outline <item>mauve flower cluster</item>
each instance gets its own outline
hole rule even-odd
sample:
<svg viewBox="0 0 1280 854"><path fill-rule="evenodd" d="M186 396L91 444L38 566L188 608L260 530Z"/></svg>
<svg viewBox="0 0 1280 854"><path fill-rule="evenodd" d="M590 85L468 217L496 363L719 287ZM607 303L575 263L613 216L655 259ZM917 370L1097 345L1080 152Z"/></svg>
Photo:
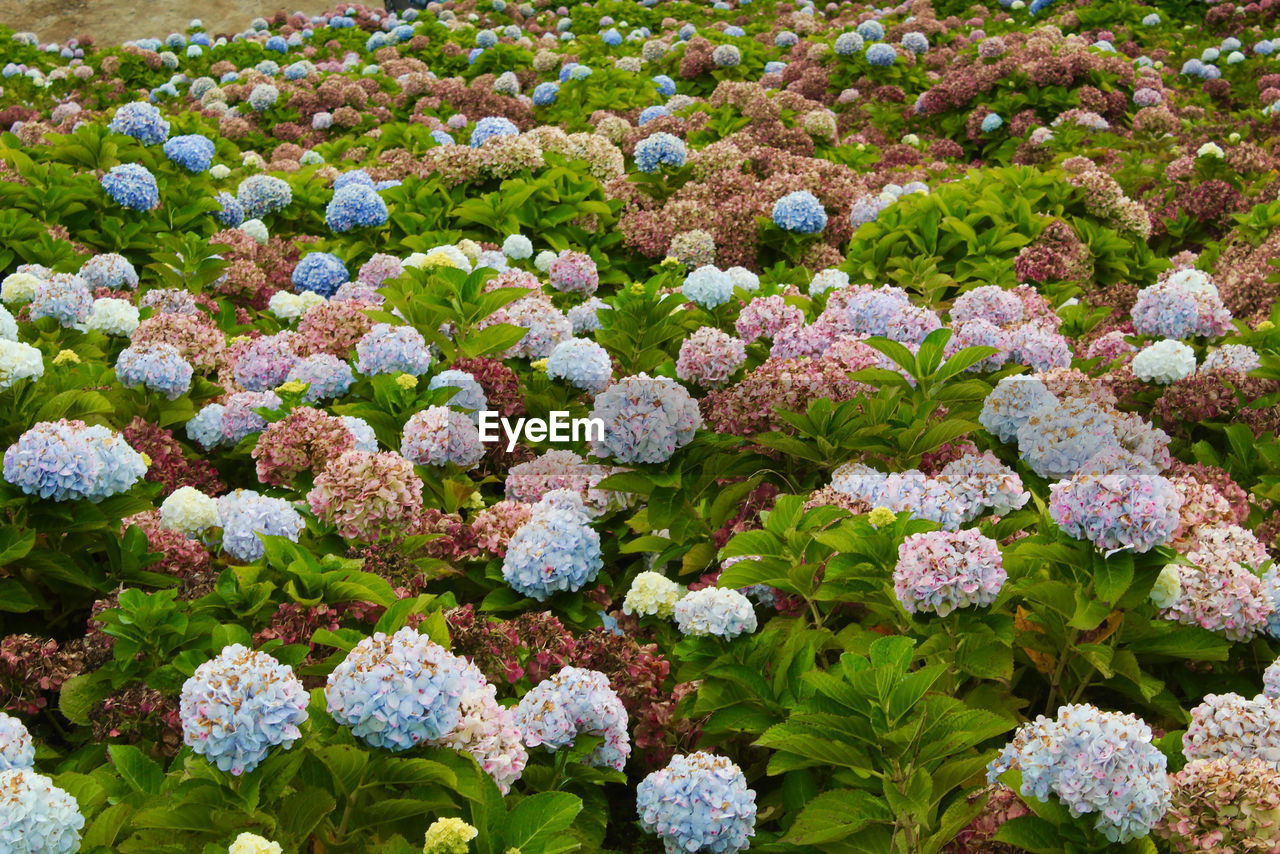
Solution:
<svg viewBox="0 0 1280 854"><path fill-rule="evenodd" d="M342 537L361 541L375 541L385 534L396 534L412 527L420 515L423 484L414 471L412 463L397 453L350 450L331 462L315 479L315 484L306 497L311 511L325 523L334 525Z"/></svg>
<svg viewBox="0 0 1280 854"><path fill-rule="evenodd" d="M1261 694L1250 700L1236 693L1207 694L1201 704L1192 709L1187 730L1183 737L1183 753L1189 760L1226 758L1237 760L1260 759L1275 768L1280 768L1280 699Z"/></svg>
<svg viewBox="0 0 1280 854"><path fill-rule="evenodd" d="M1180 521L1178 513L1184 498L1167 478L1157 475L1122 473L1086 473L1052 485L1050 490L1049 513L1054 522L1071 536L1087 540L1104 553L1128 549L1141 554L1171 539Z"/></svg>
<svg viewBox="0 0 1280 854"><path fill-rule="evenodd" d="M1164 818L1156 828L1156 834L1166 841L1179 853L1234 854L1239 851L1254 854L1270 854L1280 849L1280 770L1273 764L1254 757L1243 759L1218 757L1210 760L1197 759L1190 762L1171 778L1171 804Z"/></svg>
<svg viewBox="0 0 1280 854"><path fill-rule="evenodd" d="M592 438L593 453L601 457L613 457L623 463L663 463L681 447L689 443L703 422L697 403L682 386L665 377L652 377L642 373L618 381L597 396L590 417L604 422L603 438Z"/></svg>
<svg viewBox="0 0 1280 854"><path fill-rule="evenodd" d="M1149 288L1139 291L1132 313L1134 329L1140 334L1176 339L1192 337L1217 337L1231 330L1232 315L1223 304L1216 287L1208 275L1196 269L1178 270Z"/></svg>
<svg viewBox="0 0 1280 854"><path fill-rule="evenodd" d="M997 543L974 529L951 532L942 531L909 535L898 548L898 562L893 570L894 590L899 600L909 613L934 612L944 617L957 608L990 605L994 603L1007 577Z"/></svg>

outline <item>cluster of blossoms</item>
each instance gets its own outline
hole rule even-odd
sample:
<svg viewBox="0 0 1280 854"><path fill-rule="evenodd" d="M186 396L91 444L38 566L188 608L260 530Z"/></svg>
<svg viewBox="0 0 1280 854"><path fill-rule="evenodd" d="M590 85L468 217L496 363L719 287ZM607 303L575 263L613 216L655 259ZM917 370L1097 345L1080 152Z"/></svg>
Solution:
<svg viewBox="0 0 1280 854"><path fill-rule="evenodd" d="M334 460L316 477L314 486L306 496L311 511L328 524L333 524L341 536L355 540L376 541L381 535L411 529L420 516L423 484L409 461L397 453L362 450L357 447Z"/></svg>
<svg viewBox="0 0 1280 854"><path fill-rule="evenodd" d="M952 532L942 531L909 535L899 547L898 560L893 572L895 593L905 609L911 613L932 611L944 617L957 608L972 606L986 606L994 603L1007 576L1003 566L998 544L975 530L963 530Z"/></svg>
<svg viewBox="0 0 1280 854"><path fill-rule="evenodd" d="M1225 758L1239 760L1260 759L1275 767L1280 767L1280 699L1261 694L1251 700L1234 693L1206 695L1202 703L1191 711L1191 719L1183 739L1183 753L1189 760Z"/></svg>
<svg viewBox="0 0 1280 854"><path fill-rule="evenodd" d="M522 697L515 709L515 719L525 743L531 747L544 746L551 752L572 746L578 735L599 736L603 741L586 760L591 764L622 770L631 751L628 732L628 715L621 701L612 688L606 675L597 671L569 666L537 685Z"/></svg>
<svg viewBox="0 0 1280 854"><path fill-rule="evenodd" d="M1179 525L1179 511L1184 498L1168 479L1158 475L1117 473L1083 474L1051 486L1049 512L1055 523L1071 536L1088 540L1102 553L1130 549L1138 554L1170 540Z"/></svg>
<svg viewBox="0 0 1280 854"><path fill-rule="evenodd" d="M146 473L146 461L118 435L99 425L89 426L80 421L62 419L55 422L40 422L25 432L5 451L3 465L4 479L27 494L57 501L88 499L95 503L128 490Z"/></svg>
<svg viewBox="0 0 1280 854"><path fill-rule="evenodd" d="M287 749L302 736L298 726L307 719L308 694L291 669L265 653L252 651L237 643L223 649L217 657L201 665L182 687L180 711L185 743L220 769L236 776L252 771L264 760L272 747L281 746Z"/></svg>
<svg viewBox="0 0 1280 854"><path fill-rule="evenodd" d="M399 452L408 460L418 465L443 466L450 463L466 470L477 466L485 453L476 426L467 415L446 406L432 406L414 413L405 426Z"/></svg>
<svg viewBox="0 0 1280 854"><path fill-rule="evenodd" d="M567 489L553 489L541 496L527 521L518 528L508 544L502 567L503 577L515 591L542 602L558 591L576 592L595 579L603 565L599 535L591 526L591 519L578 492Z"/></svg>
<svg viewBox="0 0 1280 854"><path fill-rule="evenodd" d="M698 404L681 385L665 377L651 377L643 373L617 381L597 396L590 417L604 423L603 438L592 440L594 454L603 457L612 457L622 463L664 463L681 447L689 443L703 423Z"/></svg>
<svg viewBox="0 0 1280 854"><path fill-rule="evenodd" d="M757 810L754 791L750 789L741 770L729 759L704 752L673 757L667 767L649 774L637 787L637 806L642 827L662 839L667 853L706 851L727 854L746 850L754 833Z"/></svg>
<svg viewBox="0 0 1280 854"><path fill-rule="evenodd" d="M1054 794L1077 816L1097 813L1095 827L1114 843L1123 843L1148 835L1170 806L1170 789L1166 758L1152 743L1152 731L1136 716L1098 710L1095 706L1080 704L1060 707L1056 720L1042 716L1020 727L1012 740L988 767L988 780L993 782L1010 769L1022 771L1021 795L1045 801Z"/></svg>
<svg viewBox="0 0 1280 854"><path fill-rule="evenodd" d="M1139 292L1131 313L1135 331L1139 334L1174 339L1193 337L1214 337L1222 335L1231 329L1232 315L1223 304L1217 288L1207 274L1195 269L1183 269L1175 272L1156 284Z"/></svg>
<svg viewBox="0 0 1280 854"><path fill-rule="evenodd" d="M48 778L29 769L16 768L0 771L0 847L7 851L47 854L73 854L81 848L80 831L84 828L85 820L75 799Z"/></svg>
<svg viewBox="0 0 1280 854"><path fill-rule="evenodd" d="M679 629L684 635L716 635L728 639L756 631L757 619L751 601L739 591L725 588L708 587L688 593L677 602L673 609L673 615Z"/></svg>

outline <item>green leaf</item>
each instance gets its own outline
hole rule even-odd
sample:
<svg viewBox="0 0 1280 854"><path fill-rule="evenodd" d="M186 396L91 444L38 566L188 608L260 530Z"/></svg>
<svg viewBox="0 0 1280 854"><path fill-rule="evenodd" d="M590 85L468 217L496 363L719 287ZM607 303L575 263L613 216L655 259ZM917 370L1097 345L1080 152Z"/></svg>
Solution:
<svg viewBox="0 0 1280 854"><path fill-rule="evenodd" d="M518 848L524 854L544 854L573 849L564 847L563 843L573 841L559 838L572 824L582 808L582 802L578 797L566 792L544 792L522 799L507 817L504 836L506 846Z"/></svg>
<svg viewBox="0 0 1280 854"><path fill-rule="evenodd" d="M1060 832L1053 824L1035 815L1024 815L1005 822L1001 825L994 838L997 841L1018 847L1037 854L1054 854L1063 850Z"/></svg>
<svg viewBox="0 0 1280 854"><path fill-rule="evenodd" d="M819 795L808 802L781 841L795 845L818 845L843 839L873 822L889 822L893 820L893 816L879 799L869 792L851 789L836 789Z"/></svg>
<svg viewBox="0 0 1280 854"><path fill-rule="evenodd" d="M133 790L153 795L160 793L164 780L164 771L156 762L145 755L139 748L129 745L109 745L108 750L112 763L125 781Z"/></svg>

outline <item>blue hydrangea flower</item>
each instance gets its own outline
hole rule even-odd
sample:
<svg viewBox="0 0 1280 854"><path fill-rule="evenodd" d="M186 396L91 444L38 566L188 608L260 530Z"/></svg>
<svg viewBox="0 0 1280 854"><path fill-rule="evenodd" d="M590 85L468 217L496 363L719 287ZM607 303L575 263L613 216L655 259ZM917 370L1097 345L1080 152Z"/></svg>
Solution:
<svg viewBox="0 0 1280 854"><path fill-rule="evenodd" d="M1002 117L992 111L984 117L981 123L981 130L985 133L991 133L1003 126L1004 123Z"/></svg>
<svg viewBox="0 0 1280 854"><path fill-rule="evenodd" d="M78 273L88 286L94 288L127 289L136 288L139 280L135 269L125 256L114 253L103 253L92 257L85 261Z"/></svg>
<svg viewBox="0 0 1280 854"><path fill-rule="evenodd" d="M577 491L561 489L546 492L535 507L529 520L517 530L509 543L502 570L504 579L516 592L542 602L558 591L576 592L596 578L603 565L599 535L591 526L591 518Z"/></svg>
<svg viewBox="0 0 1280 854"><path fill-rule="evenodd" d="M569 309L566 314L572 326L572 334L578 335L604 328L598 313L601 310L607 310L611 307L598 297L591 297L585 302Z"/></svg>
<svg viewBox="0 0 1280 854"><path fill-rule="evenodd" d="M885 67L893 65L896 62L897 56L896 50L890 45L878 42L869 46L866 51L866 59L871 65Z"/></svg>
<svg viewBox="0 0 1280 854"><path fill-rule="evenodd" d="M0 712L0 771L7 771L15 769L31 769L34 763L34 744L26 727L19 719Z"/></svg>
<svg viewBox="0 0 1280 854"><path fill-rule="evenodd" d="M155 177L147 168L138 164L129 163L115 166L100 178L100 183L110 198L118 204L128 209L138 211L150 211L159 205L159 191Z"/></svg>
<svg viewBox="0 0 1280 854"><path fill-rule="evenodd" d="M730 276L713 265L703 265L687 275L681 287L681 294L704 309L711 309L727 303L732 297L734 282Z"/></svg>
<svg viewBox="0 0 1280 854"><path fill-rule="evenodd" d="M1041 380L1025 375L1018 375L1002 379L984 401L978 422L987 430L1003 442L1011 442L1016 438L1020 429L1033 415L1055 409L1058 405L1058 400Z"/></svg>
<svg viewBox="0 0 1280 854"><path fill-rule="evenodd" d="M471 133L469 145L473 148L478 148L487 140L495 137L515 135L519 135L519 129L513 122L503 117L496 117L490 116L479 120Z"/></svg>
<svg viewBox="0 0 1280 854"><path fill-rule="evenodd" d="M204 450L209 450L220 445L225 441L223 433L223 417L224 405L215 403L206 405L192 418L185 424L185 430L188 438L200 445Z"/></svg>
<svg viewBox="0 0 1280 854"><path fill-rule="evenodd" d="M668 107L660 105L657 105L648 107L641 111L637 119L637 126L641 127L652 120L670 115L671 111Z"/></svg>
<svg viewBox="0 0 1280 854"><path fill-rule="evenodd" d="M825 228L828 218L822 203L809 191L802 190L792 192L778 199L773 206L772 219L775 224L785 230L802 234L812 234L820 232Z"/></svg>
<svg viewBox="0 0 1280 854"><path fill-rule="evenodd" d="M358 643L328 677L325 693L328 711L339 724L349 727L354 735L373 747L402 751L421 743L439 740L455 728L460 718L461 697L470 680L465 667L466 662L411 628L404 627L390 637L380 632Z"/></svg>
<svg viewBox="0 0 1280 854"><path fill-rule="evenodd" d="M532 101L535 106L547 106L555 103L558 97L560 86L559 82L547 81L540 84L534 88L532 95Z"/></svg>
<svg viewBox="0 0 1280 854"><path fill-rule="evenodd" d="M669 133L657 132L636 143L634 154L637 168L646 173L656 173L663 165L677 169L685 165L687 158L687 149L684 141Z"/></svg>
<svg viewBox="0 0 1280 854"><path fill-rule="evenodd" d="M927 52L929 48L929 43L927 38L923 33L913 31L903 35L900 41L902 47L914 53L919 54Z"/></svg>
<svg viewBox="0 0 1280 854"><path fill-rule="evenodd" d="M715 635L730 639L745 633L753 633L757 627L757 619L750 601L740 591L724 588L707 587L687 594L676 603L673 616L682 634L693 636Z"/></svg>
<svg viewBox="0 0 1280 854"><path fill-rule="evenodd" d="M741 770L727 758L704 752L674 756L665 768L650 774L636 787L636 802L642 828L662 838L667 852L710 852L725 854L746 850L754 833L756 815L755 792L749 788Z"/></svg>
<svg viewBox="0 0 1280 854"><path fill-rule="evenodd" d="M492 30L484 29L477 33L475 41L477 46L481 48L490 48L496 46L498 42L498 37Z"/></svg>
<svg viewBox="0 0 1280 854"><path fill-rule="evenodd" d="M352 368L347 362L324 352L303 358L293 365L288 372L287 381L296 381L309 384L303 399L307 402L312 403L325 399L341 397L346 394L354 380Z"/></svg>
<svg viewBox="0 0 1280 854"><path fill-rule="evenodd" d="M253 219L260 219L268 214L280 211L289 205L293 199L290 185L282 179L269 175L257 174L248 177L241 182L237 191L237 199L246 217Z"/></svg>
<svg viewBox="0 0 1280 854"><path fill-rule="evenodd" d="M348 186L355 185L363 185L369 187L373 187L375 183L372 178L362 169L347 171L334 179L332 189L336 192Z"/></svg>
<svg viewBox="0 0 1280 854"><path fill-rule="evenodd" d="M424 337L411 326L392 326L385 323L378 323L357 342L357 371L367 376L390 373L403 372L417 376L426 373L432 362Z"/></svg>
<svg viewBox="0 0 1280 854"><path fill-rule="evenodd" d="M147 145L162 143L169 137L170 124L164 118L159 109L148 103L139 101L126 104L118 108L108 127L111 132L128 135Z"/></svg>
<svg viewBox="0 0 1280 854"><path fill-rule="evenodd" d="M622 770L631 751L628 732L628 718L626 710L605 674L595 670L566 666L554 676L541 682L523 696L514 711L515 723L528 747L544 746L552 752L571 746L580 735L598 736L604 740L585 761L590 765Z"/></svg>
<svg viewBox="0 0 1280 854"><path fill-rule="evenodd" d="M1060 706L1056 720L1040 715L1035 721L1022 725L998 758L988 765L988 780L993 783L1004 773L1013 768L1022 771L1021 795L1046 802L1053 793L1076 815L1097 813L1095 827L1114 843L1124 843L1148 835L1170 806L1170 786L1165 755L1152 743L1152 729L1134 715L1102 711L1088 704Z"/></svg>
<svg viewBox="0 0 1280 854"><path fill-rule="evenodd" d="M174 400L189 390L193 373L193 366L186 361L175 346L163 342L133 345L123 350L118 357L115 365L117 377L125 388L143 387L163 394L168 400Z"/></svg>
<svg viewBox="0 0 1280 854"><path fill-rule="evenodd" d="M656 85L658 93L664 97L670 97L676 94L677 89L674 81L669 75L657 75L652 78L652 82Z"/></svg>
<svg viewBox="0 0 1280 854"><path fill-rule="evenodd" d="M651 377L642 373L622 379L597 396L590 418L604 421L603 440L593 439L593 451L599 457L611 456L623 463L661 463L669 459L677 450L690 442L703 422L697 403L682 385L666 377Z"/></svg>
<svg viewBox="0 0 1280 854"><path fill-rule="evenodd" d="M440 372L429 381L428 390L450 387L458 390L448 402L448 406L461 408L469 412L473 421L478 418L478 413L488 408L488 401L483 388L469 372L451 369Z"/></svg>
<svg viewBox="0 0 1280 854"><path fill-rule="evenodd" d="M343 233L364 227L377 227L386 223L389 216L387 205L372 186L355 183L337 189L325 212L325 222L332 231L339 233Z"/></svg>
<svg viewBox="0 0 1280 854"><path fill-rule="evenodd" d="M216 195L215 200L221 205L221 209L213 212L214 219L224 227L233 228L242 224L245 220L245 211L237 199L223 190Z"/></svg>
<svg viewBox="0 0 1280 854"><path fill-rule="evenodd" d="M52 317L65 327L85 322L92 310L93 298L87 282L78 275L52 274L37 286L29 308L31 321L46 317Z"/></svg>
<svg viewBox="0 0 1280 854"><path fill-rule="evenodd" d="M865 41L874 42L882 40L885 34L884 28L882 24L875 20L869 20L863 22L856 27L857 34L862 37Z"/></svg>
<svg viewBox="0 0 1280 854"><path fill-rule="evenodd" d="M373 428L364 420L356 416L342 415L341 418L355 439L354 450L370 453L376 453L379 447Z"/></svg>
<svg viewBox="0 0 1280 854"><path fill-rule="evenodd" d="M82 422L63 420L55 422L40 422L25 432L5 452L3 466L4 479L27 494L57 501L77 500L87 498L96 503L107 497L125 491L145 474L146 468L143 458L118 436L102 426L86 427Z"/></svg>
<svg viewBox="0 0 1280 854"><path fill-rule="evenodd" d="M182 687L179 710L185 743L220 769L236 776L253 770L265 759L271 747L279 745L287 749L302 736L298 726L307 719L308 692L290 668L263 652L253 651L238 643L224 648L217 657L200 665Z"/></svg>
<svg viewBox="0 0 1280 854"><path fill-rule="evenodd" d="M557 345L548 358L546 369L547 375L554 379L561 379L578 388L598 394L606 388L612 376L612 361L607 351L594 341L580 338L572 338Z"/></svg>
<svg viewBox="0 0 1280 854"><path fill-rule="evenodd" d="M258 560L265 552L265 546L259 535L286 537L296 543L305 521L287 500L264 496L252 490L239 489L219 497L218 512L223 525L222 548L231 557L246 563Z"/></svg>
<svg viewBox="0 0 1280 854"><path fill-rule="evenodd" d="M321 252L310 252L299 261L292 274L292 281L295 291L299 293L309 291L317 293L327 298L333 295L341 284L349 281L350 277L342 259L331 253Z"/></svg>
<svg viewBox="0 0 1280 854"><path fill-rule="evenodd" d="M0 850L17 854L73 854L80 850L80 834L85 822L74 797L53 784L52 780L29 769L11 769L0 773Z"/></svg>
<svg viewBox="0 0 1280 854"><path fill-rule="evenodd" d="M163 150L168 159L191 173L203 173L211 167L215 147L211 140L201 134L190 134L171 138L163 145Z"/></svg>

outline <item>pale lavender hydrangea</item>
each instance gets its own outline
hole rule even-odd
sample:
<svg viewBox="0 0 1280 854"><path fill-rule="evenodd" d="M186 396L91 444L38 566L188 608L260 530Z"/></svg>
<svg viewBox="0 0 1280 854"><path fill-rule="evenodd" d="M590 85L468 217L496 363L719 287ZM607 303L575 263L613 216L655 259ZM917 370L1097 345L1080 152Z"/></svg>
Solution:
<svg viewBox="0 0 1280 854"><path fill-rule="evenodd" d="M413 414L404 428L400 449L401 455L415 464L433 466L456 465L464 469L475 468L485 454L476 425L466 414L445 406L430 406Z"/></svg>
<svg viewBox="0 0 1280 854"><path fill-rule="evenodd" d="M283 403L276 393L271 391L261 392L241 392L230 395L225 401L220 419L224 443L235 445L251 434L265 429L267 424L266 419L252 410L259 408L278 409Z"/></svg>
<svg viewBox="0 0 1280 854"><path fill-rule="evenodd" d="M714 327L703 326L682 342L676 363L676 374L679 379L697 384L708 389L717 388L726 384L746 361L745 345L742 341Z"/></svg>
<svg viewBox="0 0 1280 854"><path fill-rule="evenodd" d="M1207 694L1202 703L1191 711L1191 719L1183 738L1183 754L1190 760L1224 757L1243 760L1255 757L1280 768L1280 698L1261 694L1250 700L1236 693Z"/></svg>
<svg viewBox="0 0 1280 854"><path fill-rule="evenodd" d="M583 253L566 250L560 253L547 269L550 286L559 292L590 295L595 292L599 284L597 265L591 257Z"/></svg>
<svg viewBox="0 0 1280 854"><path fill-rule="evenodd" d="M1071 536L1087 540L1104 553L1128 549L1140 554L1169 541L1180 524L1179 511L1185 499L1172 482L1160 475L1114 473L1110 474L1084 474L1050 486L1049 512L1055 523Z"/></svg>
<svg viewBox="0 0 1280 854"><path fill-rule="evenodd" d="M174 400L189 390L194 369L182 356L178 349L170 344L162 342L135 344L121 351L115 365L117 377L125 388L143 387L163 394L168 400Z"/></svg>
<svg viewBox="0 0 1280 854"><path fill-rule="evenodd" d="M522 697L515 709L515 723L528 747L544 746L551 752L568 747L581 735L597 736L604 739L587 760L588 764L622 770L631 751L627 727L628 719L626 710L605 674L592 670L567 666L554 676L542 681Z"/></svg>
<svg viewBox="0 0 1280 854"><path fill-rule="evenodd" d="M347 362L327 353L319 353L299 360L289 370L285 381L295 381L309 384L303 399L309 403L344 396L354 381L354 377L351 367Z"/></svg>
<svg viewBox="0 0 1280 854"><path fill-rule="evenodd" d="M697 403L681 385L666 377L651 377L643 373L622 379L597 396L590 417L604 421L603 440L592 439L593 451L599 457L611 456L623 463L662 463L669 459L677 450L690 442L702 424L702 417Z"/></svg>
<svg viewBox="0 0 1280 854"><path fill-rule="evenodd" d="M1014 441L1023 425L1035 414L1058 408L1058 400L1041 380L1024 375L1003 378L986 398L978 420L982 426L1003 442Z"/></svg>
<svg viewBox="0 0 1280 854"><path fill-rule="evenodd" d="M46 317L51 317L64 327L82 323L87 320L92 309L93 297L87 282L78 275L66 274L52 274L37 285L29 307L30 319L34 321Z"/></svg>
<svg viewBox="0 0 1280 854"><path fill-rule="evenodd" d="M1270 665L1264 673L1264 694L1274 700L1280 700L1280 658L1276 658L1278 659Z"/></svg>
<svg viewBox="0 0 1280 854"><path fill-rule="evenodd" d="M994 603L1007 577L998 544L974 529L950 532L940 531L909 535L898 548L898 560L893 573L895 593L908 613L933 612L945 617L955 609L972 606L987 606Z"/></svg>
<svg viewBox="0 0 1280 854"><path fill-rule="evenodd" d="M234 376L237 383L247 391L256 392L266 392L286 382L290 372L299 359L293 349L292 341L294 333L286 331L254 339L240 354L234 365Z"/></svg>
<svg viewBox="0 0 1280 854"><path fill-rule="evenodd" d="M1139 292L1132 311L1133 325L1138 334L1173 339L1193 337L1216 337L1224 334L1231 329L1232 316L1223 303L1216 286L1207 274L1195 269L1183 269L1175 272L1165 279Z"/></svg>
<svg viewBox="0 0 1280 854"><path fill-rule="evenodd" d="M411 326L392 326L386 323L378 323L357 342L357 371L367 376L403 372L417 376L426 373L432 361L424 336Z"/></svg>
<svg viewBox="0 0 1280 854"><path fill-rule="evenodd" d="M282 536L296 543L306 523L298 512L286 499L269 497L249 489L237 489L218 498L218 513L221 520L223 550L237 560L248 563L259 559L265 554L265 546L260 536Z"/></svg>
<svg viewBox="0 0 1280 854"><path fill-rule="evenodd" d="M7 771L15 769L31 769L34 763L34 744L27 729L21 720L4 713L0 712L0 771Z"/></svg>
<svg viewBox="0 0 1280 854"><path fill-rule="evenodd" d="M561 379L573 386L595 394L605 390L612 378L612 361L607 351L593 340L580 338L570 338L558 344L548 358L546 367L547 375L553 379Z"/></svg>
<svg viewBox="0 0 1280 854"><path fill-rule="evenodd" d="M977 319L982 319L1002 328L1021 322L1025 319L1023 302L1015 294L996 285L984 285L958 295L953 302L950 313L950 320L955 324Z"/></svg>
<svg viewBox="0 0 1280 854"><path fill-rule="evenodd" d="M39 422L25 432L5 451L3 465L4 479L27 494L57 501L88 499L94 503L126 491L146 473L146 463L120 436L100 425L88 426L82 422L63 419L56 422Z"/></svg>

